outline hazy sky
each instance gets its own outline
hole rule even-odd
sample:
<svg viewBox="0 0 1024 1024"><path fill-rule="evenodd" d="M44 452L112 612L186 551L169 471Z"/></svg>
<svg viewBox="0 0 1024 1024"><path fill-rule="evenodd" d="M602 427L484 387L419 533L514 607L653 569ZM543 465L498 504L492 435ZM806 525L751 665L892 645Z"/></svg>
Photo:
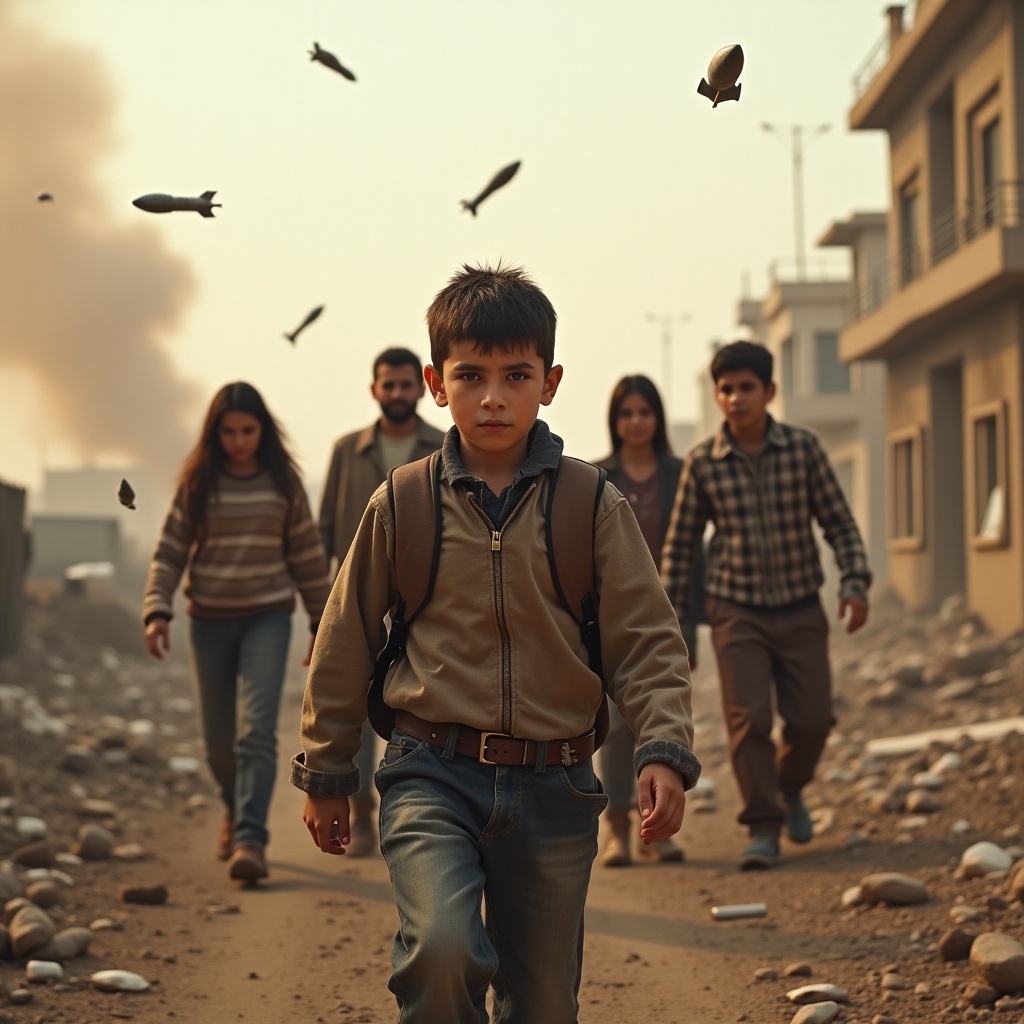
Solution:
<svg viewBox="0 0 1024 1024"><path fill-rule="evenodd" d="M7 253L29 253L61 218L103 239L104 263L86 245L40 259L45 295L24 286L24 304L63 309L47 347L31 341L31 317L21 317L18 339L0 318L0 478L36 487L43 467L147 461L157 476L174 474L213 391L231 379L252 381L289 431L308 478L321 480L333 439L375 417L367 386L373 355L396 343L429 355L422 315L434 294L463 262L505 260L525 266L550 296L559 315L557 354L567 373L547 418L574 454L594 458L606 450L607 397L618 376L633 371L662 377L661 331L646 314L691 315L674 329L671 414L678 420L696 415L695 373L708 357L709 340L730 335L745 273L754 295L764 291L769 261L794 254L790 144L761 131L761 122L833 126L805 152L807 250L830 222L858 209L884 209L888 198L885 135L847 131L852 76L885 29L881 0L363 0L245 0L0 0L0 64L20 91L0 102L4 161L28 171L0 178L0 236ZM745 47L742 101L714 108L694 91L715 49L734 41ZM124 419L78 433L82 408L52 391L65 368L61 344L91 371L85 400ZM192 213L147 214L130 203L145 192L193 195L213 189L224 206L209 220ZM519 176L483 204L476 219L460 209L500 167L519 159ZM307 57L313 40L336 54L359 78L352 84ZM319 303L327 309L293 347L281 337ZM104 313L123 302L139 305L127 321L106 321ZM98 96L85 117L67 115L79 94ZM431 422L447 427L447 414L425 401L419 407ZM14 117L27 95L38 103L27 125ZM44 188L54 192L54 204L35 202ZM83 312L92 295L102 311ZM64 148L63 135L87 136ZM127 358L139 346L152 358Z"/></svg>

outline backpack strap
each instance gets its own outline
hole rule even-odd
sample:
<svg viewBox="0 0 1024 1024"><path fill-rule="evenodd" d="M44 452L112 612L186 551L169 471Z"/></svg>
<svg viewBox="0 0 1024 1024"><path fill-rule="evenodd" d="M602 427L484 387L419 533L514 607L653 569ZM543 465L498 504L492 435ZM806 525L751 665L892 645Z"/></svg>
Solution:
<svg viewBox="0 0 1024 1024"><path fill-rule="evenodd" d="M607 478L606 470L564 455L553 475L549 489L545 519L545 537L552 580L560 600L580 628L581 639L588 653L589 665L605 686L595 593L594 562L594 521ZM608 698L606 689L595 723L596 745L600 747L607 735L609 724ZM581 528L581 509L590 509L589 529Z"/></svg>
<svg viewBox="0 0 1024 1024"><path fill-rule="evenodd" d="M439 452L435 452L430 457L398 467L389 472L387 479L388 500L394 526L396 583L399 596L392 617L386 645L377 656L367 695L368 717L374 732L388 740L394 727L394 711L385 702L383 696L384 681L392 665L404 656L407 628L430 600L436 578L441 546L440 474L441 466ZM400 500L396 500L396 491L400 493Z"/></svg>

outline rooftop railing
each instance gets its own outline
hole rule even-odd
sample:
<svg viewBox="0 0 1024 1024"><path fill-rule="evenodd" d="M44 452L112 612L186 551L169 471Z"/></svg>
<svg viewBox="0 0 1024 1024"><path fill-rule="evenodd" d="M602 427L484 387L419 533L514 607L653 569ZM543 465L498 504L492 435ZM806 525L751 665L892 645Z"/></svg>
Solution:
<svg viewBox="0 0 1024 1024"><path fill-rule="evenodd" d="M934 217L930 224L930 248L926 254L916 241L903 246L897 256L888 258L863 280L852 282L849 300L849 320L853 321L869 314L889 300L893 293L905 287L925 272L951 256L971 241L992 227L1017 228L1024 222L1024 181L999 181L959 211L955 209Z"/></svg>
<svg viewBox="0 0 1024 1024"><path fill-rule="evenodd" d="M867 55L855 72L852 81L855 102L863 96L890 58L894 36L893 30L890 25L869 51ZM917 5L916 0L907 0L903 7L902 16L902 28L895 38L910 30L914 23Z"/></svg>
<svg viewBox="0 0 1024 1024"><path fill-rule="evenodd" d="M784 257L773 260L768 267L768 276L770 284L783 284L825 282L849 282L851 270L851 262L849 258L838 255L825 257L821 256L809 257Z"/></svg>

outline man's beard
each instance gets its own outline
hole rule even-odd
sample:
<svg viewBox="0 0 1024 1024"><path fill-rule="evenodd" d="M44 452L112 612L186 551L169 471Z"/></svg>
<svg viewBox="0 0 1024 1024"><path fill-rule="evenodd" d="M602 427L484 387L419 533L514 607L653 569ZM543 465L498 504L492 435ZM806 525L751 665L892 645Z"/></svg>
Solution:
<svg viewBox="0 0 1024 1024"><path fill-rule="evenodd" d="M401 399L379 404L386 419L396 425L402 425L406 423L415 416L416 402L411 403Z"/></svg>

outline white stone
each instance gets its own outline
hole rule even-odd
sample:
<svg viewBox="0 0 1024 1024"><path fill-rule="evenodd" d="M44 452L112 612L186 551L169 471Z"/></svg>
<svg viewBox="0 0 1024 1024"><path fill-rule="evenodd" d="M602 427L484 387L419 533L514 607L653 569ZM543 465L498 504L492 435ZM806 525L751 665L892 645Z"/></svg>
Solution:
<svg viewBox="0 0 1024 1024"><path fill-rule="evenodd" d="M1012 864L1012 859L1003 849L994 843L985 841L972 844L961 856L960 868L964 878L984 877L992 872L1007 871Z"/></svg>
<svg viewBox="0 0 1024 1024"><path fill-rule="evenodd" d="M960 770L963 762L962 757L957 751L948 751L939 757L929 768L929 773L935 775L940 776L948 772L952 772Z"/></svg>
<svg viewBox="0 0 1024 1024"><path fill-rule="evenodd" d="M127 730L131 736L142 738L151 737L155 731L155 725L151 720L145 719L137 719L128 724Z"/></svg>
<svg viewBox="0 0 1024 1024"><path fill-rule="evenodd" d="M97 971L89 977L94 987L102 991L119 992L137 992L146 991L149 987L149 982L139 974L127 971L115 969Z"/></svg>
<svg viewBox="0 0 1024 1024"><path fill-rule="evenodd" d="M64 973L61 964L52 961L31 959L26 963L25 976L27 981L38 984L54 981L63 980Z"/></svg>
<svg viewBox="0 0 1024 1024"><path fill-rule="evenodd" d="M941 776L932 772L918 772L913 777L913 786L918 789L934 791L940 790L945 784Z"/></svg>
<svg viewBox="0 0 1024 1024"><path fill-rule="evenodd" d="M24 816L17 819L15 827L18 835L25 839L32 840L42 839L46 837L48 830L46 822L42 818L31 816Z"/></svg>
<svg viewBox="0 0 1024 1024"><path fill-rule="evenodd" d="M837 1003L849 1003L848 992L838 986L826 983L816 983L799 987L786 993L786 997L793 1003L802 1004L819 1003L829 1001Z"/></svg>
<svg viewBox="0 0 1024 1024"><path fill-rule="evenodd" d="M200 761L195 757L187 755L175 755L168 759L168 766L171 771L177 774L188 775L196 775L200 769Z"/></svg>
<svg viewBox="0 0 1024 1024"><path fill-rule="evenodd" d="M861 887L858 885L846 889L843 893L841 899L841 905L845 908L849 908L861 905L863 903Z"/></svg>
<svg viewBox="0 0 1024 1024"><path fill-rule="evenodd" d="M950 834L955 837L959 837L971 831L972 827L966 819L959 819L950 826Z"/></svg>

